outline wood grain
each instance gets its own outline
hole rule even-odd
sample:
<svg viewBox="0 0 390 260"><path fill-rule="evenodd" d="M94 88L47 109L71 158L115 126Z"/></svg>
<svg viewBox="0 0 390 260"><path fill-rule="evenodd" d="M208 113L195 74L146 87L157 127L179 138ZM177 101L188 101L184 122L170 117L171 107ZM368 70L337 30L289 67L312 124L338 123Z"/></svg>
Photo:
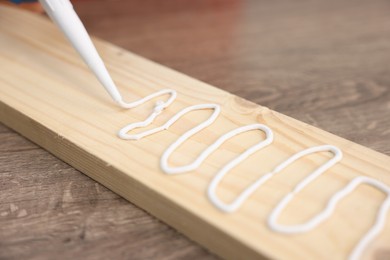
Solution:
<svg viewBox="0 0 390 260"><path fill-rule="evenodd" d="M78 10L82 14L88 11L95 20L85 14L83 18L92 31L109 40L182 71L298 118L304 121L318 125L326 129L386 153L388 148L389 104L388 69L385 65L389 59L386 33L389 21L385 13L389 9L386 2L375 1L371 3L355 2L352 9L347 1L335 4L330 2L325 3L305 2L293 6L283 2L276 4L246 4L247 12L242 13L243 7L234 2L227 4L217 3L210 12L206 3L187 7L175 2L157 7L150 2L133 6L129 3L126 9L108 1L100 3L100 7L91 11L80 5ZM42 245L49 242L54 231L39 232L39 223L33 226L35 218L46 211L55 220L59 209L47 207L47 202L32 201L28 188L34 187L47 196L55 191L61 194L82 192L82 197L97 198L93 192L84 194L84 188L68 184L76 177L60 178L60 170L70 169L60 164L59 169L50 167L52 162L42 161L42 165L28 163L35 157L30 144L19 144L31 157L23 158L22 154L17 154L16 142L7 139L2 157L8 164L1 164L10 178L15 181L13 166L20 165L17 169L25 167L36 167L40 173L57 173L50 181L60 184L56 191L50 186L43 189L39 179L33 182L26 172L15 186L2 192L5 198L3 208L11 208L11 203L25 209L32 203L31 208L39 206L35 215L28 215L18 221L17 214L9 215L4 225L26 223L31 223L26 230L39 237ZM78 242L70 246L76 255L89 245L104 245L108 248L115 249L119 256L129 252L125 241L132 235L119 233L113 241L108 234L102 235L100 241L92 236L79 240L75 233L68 232L69 236ZM169 256L173 252L189 256L204 256L204 252L175 235L171 235L191 249L178 250L168 247L157 248L165 241L164 233L159 237L152 233L149 238L153 238L153 244L159 254ZM14 233L8 233L15 243L1 251L9 256L21 254L21 248L30 246L30 252L34 251L33 239L22 241L13 227ZM104 205L99 209L77 201L73 202L82 213L76 223L89 219L85 212L105 217ZM324 27L328 20L349 24L347 29L328 25L333 31L325 36L322 30L314 30ZM68 213L58 220L57 230L66 231L73 229L66 224L75 217ZM105 28L119 27L114 31L127 30L127 26L135 31L138 37L130 37ZM223 24L227 24L229 16L231 22L226 28L235 27L236 31L221 36ZM66 243L59 241L52 251L65 251ZM132 254L148 258L147 250L133 250ZM225 21L214 26L206 26L215 19ZM344 42L345 50L335 50L334 46ZM138 15L125 15L128 10L139 11ZM20 199L14 197L15 189L20 189ZM194 44L194 37L205 39L200 43ZM102 230L109 229L112 223L100 226ZM90 234L99 233L96 229L88 227ZM123 213L116 217L131 219L127 214ZM94 251L88 249L84 255L92 256ZM114 221L118 229L123 227L120 221ZM298 30L280 30L289 28L289 23ZM354 56L345 53L351 46ZM280 40L280 36L290 40L290 44ZM190 21L199 16L203 18L195 23ZM35 255L50 254L48 249ZM256 11L264 10L261 16L256 16ZM94 185L86 186L86 190L92 191ZM366 19L363 25L360 18L363 14ZM2 186L9 186L9 182L1 182ZM147 243L136 239L141 246ZM14 158L7 153L14 150ZM225 47L233 42L234 48ZM271 37L263 37L266 31ZM180 28L174 27L173 24L180 24ZM308 110L311 105L316 109ZM151 33L154 29L160 33ZM2 130L6 135L9 130ZM194 28L190 32L187 27ZM114 253L103 250L107 254ZM74 229L80 231L80 226Z"/></svg>

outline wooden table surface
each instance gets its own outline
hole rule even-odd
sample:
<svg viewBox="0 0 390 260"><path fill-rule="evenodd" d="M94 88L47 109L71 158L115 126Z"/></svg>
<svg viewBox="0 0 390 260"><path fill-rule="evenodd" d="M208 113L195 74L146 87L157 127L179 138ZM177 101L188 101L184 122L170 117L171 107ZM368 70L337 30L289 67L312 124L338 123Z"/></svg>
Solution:
<svg viewBox="0 0 390 260"><path fill-rule="evenodd" d="M226 1L134 0L130 1L93 0L76 2L74 6L90 33L140 55L253 101L381 152L390 155L390 15L390 2L386 0L272 1ZM164 224L4 126L0 126L0 259L43 258L122 259L189 259L193 258L212 259L216 257Z"/></svg>

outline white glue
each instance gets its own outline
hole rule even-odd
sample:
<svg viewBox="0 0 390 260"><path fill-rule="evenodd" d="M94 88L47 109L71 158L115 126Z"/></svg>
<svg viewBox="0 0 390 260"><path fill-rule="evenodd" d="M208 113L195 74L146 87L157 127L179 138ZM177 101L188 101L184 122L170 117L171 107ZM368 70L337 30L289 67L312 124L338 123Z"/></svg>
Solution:
<svg viewBox="0 0 390 260"><path fill-rule="evenodd" d="M207 119L183 134L164 151L160 159L160 166L165 173L170 175L181 174L195 170L200 167L203 162L225 142L237 135L250 131L259 130L265 134L265 138L238 155L220 169L213 178L208 186L207 195L210 201L215 207L224 212L231 213L239 209L242 204L259 188L275 175L280 173L291 164L305 156L320 152L333 152L333 157L312 172L295 186L293 190L283 197L271 213L267 221L269 228L276 232L287 234L305 233L315 228L331 216L339 202L355 190L359 185L367 184L381 191L387 195L378 212L375 223L361 239L349 255L349 259L354 260L360 258L364 250L380 232L386 223L386 217L390 207L390 187L375 179L363 176L352 179L346 186L331 197L324 210L303 224L288 226L278 224L277 220L284 209L298 193L313 181L341 160L343 156L340 149L331 145L316 146L300 151L281 163L272 170L259 178L245 189L230 203L226 203L219 199L216 193L216 189L227 173L251 155L269 145L273 142L273 133L270 128L262 124L252 124L237 128L221 136L209 146L191 163L183 166L175 167L169 166L168 161L170 156L177 148L194 135L212 124L220 114L221 108L216 104L200 104L187 107L178 112L161 126L133 135L128 135L129 131L150 125L163 110L173 103L177 95L176 90L166 89L154 93L132 103L123 103L124 107L131 108L137 107L154 98L169 94L170 96L166 102L158 101L150 115L143 121L129 124L121 129L118 133L119 137L126 140L138 140L161 131L166 130L189 112L208 109L214 111Z"/></svg>

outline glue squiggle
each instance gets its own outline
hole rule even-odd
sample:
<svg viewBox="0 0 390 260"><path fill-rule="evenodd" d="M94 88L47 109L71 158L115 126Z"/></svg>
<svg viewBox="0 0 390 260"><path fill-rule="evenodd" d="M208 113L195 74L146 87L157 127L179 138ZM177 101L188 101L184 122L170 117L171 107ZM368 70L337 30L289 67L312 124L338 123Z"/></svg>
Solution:
<svg viewBox="0 0 390 260"><path fill-rule="evenodd" d="M296 161L303 157L314 153L327 151L333 153L333 157L311 173L295 186L293 190L281 199L268 218L267 223L272 231L288 234L305 233L315 228L331 216L339 202L355 190L360 184L366 184L378 189L388 195L379 210L375 223L359 241L350 254L348 259L358 259L368 245L382 230L386 222L386 217L390 208L390 187L379 181L369 177L361 176L352 179L346 186L331 197L324 210L303 224L289 226L285 226L277 223L278 217L294 197L298 193L313 181L341 160L343 155L340 149L331 145L316 146L306 149L295 154L275 167L273 171L266 173L245 189L230 203L226 203L219 199L216 193L217 187L228 172L251 155L272 143L273 139L272 130L263 124L253 124L237 128L223 135L207 148L191 163L187 165L176 167L169 166L168 159L175 150L187 140L213 123L220 114L220 106L216 104L200 104L184 108L160 126L137 134L129 135L129 131L150 125L163 110L173 103L177 95L176 90L166 89L154 93L132 103L124 103L123 106L127 108L134 108L154 98L168 94L170 95L167 101L157 101L152 112L144 121L128 124L117 133L119 137L126 140L138 140L161 131L166 130L185 115L196 110L213 109L212 113L207 119L183 134L165 150L160 159L160 166L165 173L171 175L185 173L199 168L204 161L225 142L235 136L248 131L257 130L264 132L265 138L245 151L221 168L213 178L208 186L207 195L211 203L217 208L225 212L234 212L260 187L275 175L279 173Z"/></svg>
<svg viewBox="0 0 390 260"><path fill-rule="evenodd" d="M135 128L145 127L151 124L159 114L161 114L163 110L171 104L176 98L177 94L175 90L165 89L154 93L134 102L128 103L123 103L123 107L128 108L133 108L138 106L154 98L168 94L170 95L170 98L165 102L160 101L156 102L155 106L151 114L143 121L135 123L130 124L124 127L118 132L118 136L122 139L129 140L138 140L148 135L167 129L171 124L167 124L157 129L157 128L152 130L143 132L139 134L133 135L128 135L127 133L132 130L137 129Z"/></svg>
<svg viewBox="0 0 390 260"><path fill-rule="evenodd" d="M228 212L232 212L238 209L251 194L275 175L297 160L306 155L317 152L324 151L332 151L336 156L321 166L313 172L307 177L298 184L296 188L300 190L315 178L322 174L328 169L341 160L342 156L341 151L337 148L333 146L323 145L325 146L318 146L307 149L300 152L292 156L282 163L277 166L274 170L270 172L265 174L257 180L240 194L231 204L226 204L221 201L216 197L215 192L219 184L222 180L226 173L221 171L213 178L209 186L208 192L209 198L214 204L218 208L223 211Z"/></svg>
<svg viewBox="0 0 390 260"><path fill-rule="evenodd" d="M374 224L364 236L360 239L358 243L353 249L348 258L352 260L359 259L365 249L368 245L380 232L383 228L386 222L386 217L390 208L390 187L375 179L364 176L360 176L351 180L346 186L331 197L324 210L305 223L291 226L285 226L277 223L277 219L283 210L298 192L313 180L308 181L305 185L301 185L300 189L298 184L292 192L288 193L278 204L274 209L268 219L268 224L271 229L277 232L288 234L305 233L315 228L331 216L339 202L355 190L360 184L367 184L387 194L387 197L381 206L376 217L376 220Z"/></svg>
<svg viewBox="0 0 390 260"><path fill-rule="evenodd" d="M197 131L191 131L196 128L194 128L184 134L167 148L167 149L163 154L161 158L160 163L161 167L165 173L170 174L179 174L194 170L200 167L203 162L209 155L215 151L225 142L229 139L237 135L248 131L257 130L264 132L266 136L265 140L263 140L247 149L247 150L239 155L227 164L220 170L223 172L227 172L237 165L243 161L248 157L259 150L273 142L273 134L271 130L266 126L261 124L253 124L235 129L223 135L212 144L206 149L190 164L184 166L176 167L170 167L168 164L168 159L172 153L194 133Z"/></svg>

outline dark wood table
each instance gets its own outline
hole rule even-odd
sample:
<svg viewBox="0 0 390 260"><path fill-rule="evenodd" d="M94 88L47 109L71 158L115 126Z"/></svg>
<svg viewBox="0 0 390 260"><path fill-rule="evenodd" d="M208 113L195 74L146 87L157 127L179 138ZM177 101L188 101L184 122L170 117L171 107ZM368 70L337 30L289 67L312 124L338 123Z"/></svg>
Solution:
<svg viewBox="0 0 390 260"><path fill-rule="evenodd" d="M237 1L130 0L125 1L103 0L74 2L74 6L90 33L145 57L248 99L386 154L390 155L390 2L386 0L367 0ZM0 259L49 258L53 259L74 257L82 259L212 259L216 257L164 224L4 126L0 126Z"/></svg>

